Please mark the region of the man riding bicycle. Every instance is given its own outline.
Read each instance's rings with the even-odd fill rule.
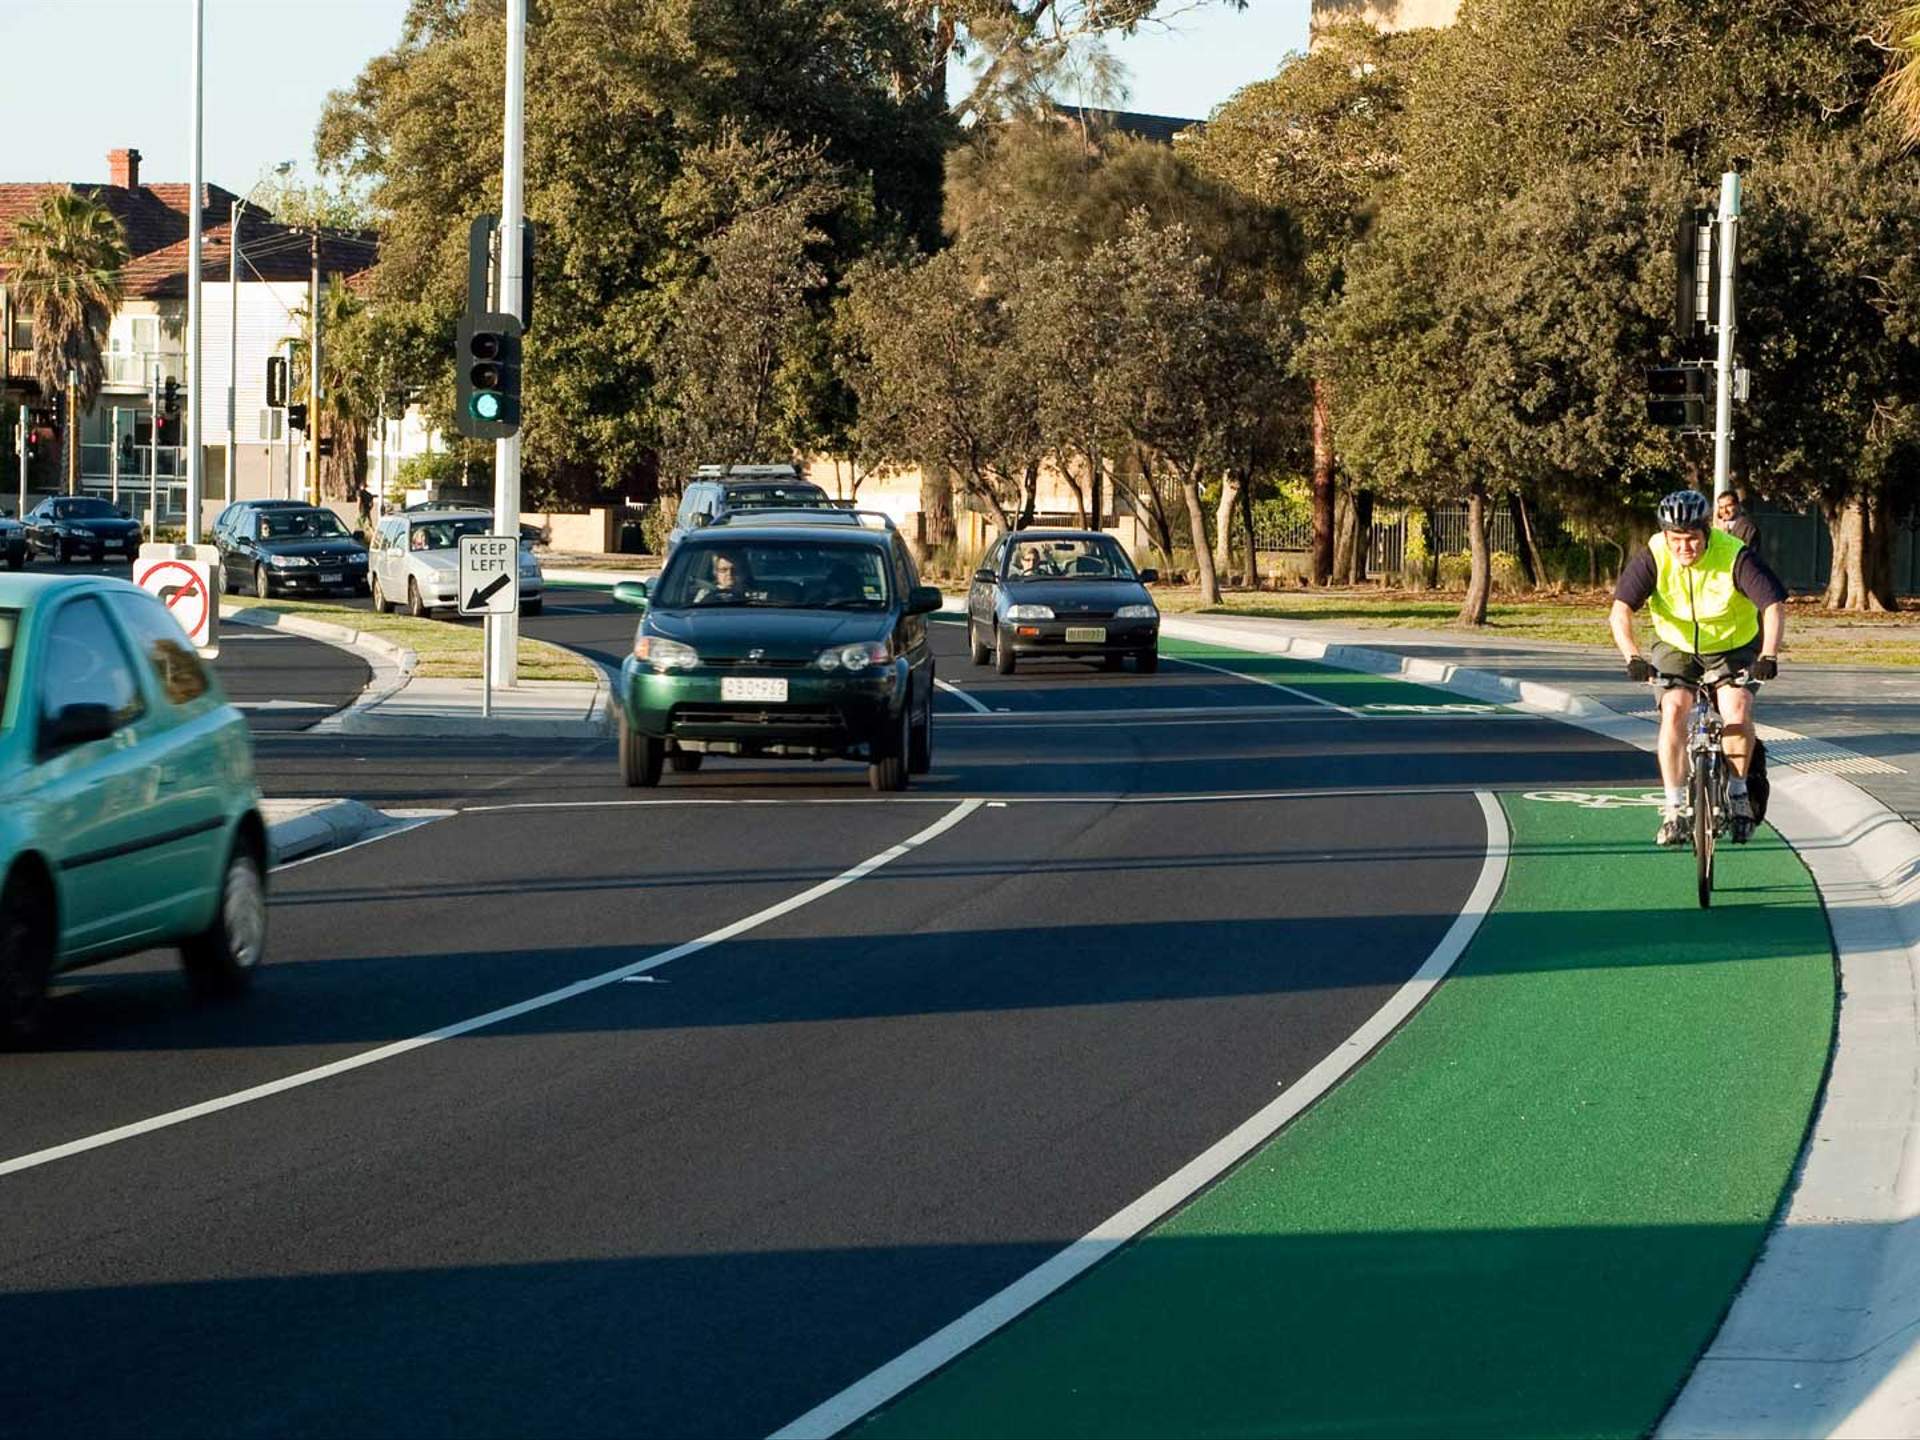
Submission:
[[[1684,682],[1722,682],[1715,696],[1723,722],[1722,745],[1732,770],[1727,792],[1734,841],[1745,843],[1755,822],[1747,781],[1753,751],[1752,694],[1745,681],[1775,679],[1785,620],[1786,588],[1750,547],[1731,534],[1711,527],[1711,506],[1704,495],[1691,489],[1668,494],[1657,507],[1660,529],[1621,571],[1609,619],[1612,637],[1634,680],[1661,683],[1658,757],[1664,791],[1663,812],[1655,843],[1665,847],[1688,843],[1685,789],[1687,771],[1686,730],[1691,693]],[[1647,605],[1656,639],[1643,659],[1634,640],[1632,616]]]

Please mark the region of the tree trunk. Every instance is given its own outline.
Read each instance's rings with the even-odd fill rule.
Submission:
[[[1374,496],[1370,489],[1360,489],[1354,495],[1355,529],[1352,574],[1353,583],[1364,583],[1369,577],[1369,564]]]
[[[1037,492],[1039,469],[1039,462],[1035,461],[1028,464],[1022,479],[1019,524],[1019,528],[1025,529],[1032,526],[1037,506]]]
[[[1839,506],[1839,526],[1834,535],[1833,558],[1834,575],[1829,587],[1829,604],[1832,608],[1859,611],[1867,609],[1864,560],[1865,524],[1864,506],[1859,494],[1850,494]]]
[[[1217,578],[1231,575],[1232,520],[1242,487],[1240,479],[1233,475],[1223,476],[1221,494],[1217,505],[1213,543],[1214,567]]]
[[[1257,558],[1257,537],[1253,504],[1253,484],[1251,474],[1241,488],[1241,516],[1244,529],[1247,558],[1247,581],[1250,588],[1258,590],[1261,584]]]
[[[1823,500],[1821,506],[1822,515],[1828,527],[1831,553],[1829,575],[1823,602],[1826,608],[1836,610],[1844,607],[1847,597],[1846,580],[1847,576],[1846,553],[1848,548],[1847,513],[1843,502],[1829,502]]]
[[[1103,461],[1098,445],[1090,445],[1088,449],[1089,471],[1089,507],[1091,515],[1091,529],[1102,529],[1105,509]]]
[[[929,551],[954,544],[956,535],[952,485],[945,466],[923,465],[921,471],[920,497],[924,542]]]
[[[1330,410],[1332,389],[1326,381],[1316,378],[1312,383],[1312,438],[1313,458],[1311,482],[1313,543],[1310,572],[1312,584],[1324,586],[1330,582],[1333,566],[1335,480],[1335,460]]]
[[[1483,626],[1486,622],[1491,576],[1490,556],[1487,535],[1487,499],[1484,484],[1476,480],[1470,488],[1468,506],[1468,526],[1471,563],[1469,585],[1458,618],[1457,624],[1469,627]]]
[[[1899,607],[1893,584],[1893,540],[1894,526],[1886,487],[1882,484],[1876,487],[1866,510],[1863,546],[1863,566],[1866,590],[1866,608],[1875,611],[1892,611]]]
[[[1421,508],[1425,538],[1424,587],[1430,590],[1438,587],[1440,558],[1437,516],[1436,508],[1429,504]]]
[[[1351,496],[1343,491],[1336,493],[1333,565],[1330,578],[1333,585],[1346,586],[1352,584],[1355,517]]]
[[[1528,508],[1519,490],[1514,488],[1507,495],[1509,513],[1515,530],[1518,558],[1526,584],[1531,589],[1538,589],[1544,580],[1544,570],[1532,530]]]
[[[1198,575],[1201,603],[1206,606],[1216,605],[1219,601],[1218,579],[1213,562],[1213,553],[1208,544],[1204,511],[1200,496],[1198,474],[1182,477],[1181,486],[1194,539],[1195,564]]]

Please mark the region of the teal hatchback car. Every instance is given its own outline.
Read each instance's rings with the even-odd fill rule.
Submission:
[[[179,945],[188,982],[200,993],[235,992],[246,985],[265,951],[267,842],[253,771],[251,742],[244,719],[226,699],[177,622],[154,597],[127,582],[96,577],[0,575],[0,1045],[22,1043],[36,1028],[53,975],[159,945]]]

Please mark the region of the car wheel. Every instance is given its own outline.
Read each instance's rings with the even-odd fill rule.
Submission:
[[[701,769],[704,755],[698,752],[675,751],[667,756],[667,763],[674,773],[696,773]]]
[[[526,616],[539,616],[543,610],[543,599],[535,599],[524,603],[521,607],[521,613]]]
[[[183,943],[180,951],[187,980],[194,992],[204,996],[233,995],[245,990],[264,955],[267,931],[266,886],[262,861],[250,841],[238,840],[228,860],[213,921],[206,930]]]
[[[619,731],[619,759],[623,781],[629,787],[655,787],[660,780],[664,750],[664,741],[635,733],[623,713]]]
[[[271,598],[271,582],[268,572],[264,566],[256,565],[253,572],[253,586],[255,595],[263,600]]]
[[[371,606],[375,613],[390,613],[391,607],[386,599],[378,578],[374,577],[370,583]]]
[[[54,552],[55,558],[58,563],[68,563],[71,558],[71,549],[64,541],[56,541]]]
[[[911,744],[911,704],[903,704],[897,733],[889,740],[876,740],[874,744],[875,754],[868,766],[869,787],[876,791],[889,792],[905,791],[908,787],[909,759]]]
[[[54,925],[42,882],[22,867],[16,870],[0,893],[0,1049],[14,1048],[31,1040],[40,1022],[55,951]]]
[[[979,640],[973,621],[969,620],[968,625],[969,659],[974,666],[983,666],[988,663],[991,654],[990,648]]]
[[[231,595],[239,593],[239,576],[234,568],[221,561],[221,588],[223,593]]]
[[[997,674],[1007,676],[1015,673],[1017,661],[1011,641],[1005,634],[1000,634],[995,650],[995,669]]]
[[[1137,671],[1142,674],[1152,674],[1157,672],[1159,661],[1157,648],[1138,652],[1135,658]]]
[[[407,613],[415,618],[427,618],[429,613],[421,595],[416,580],[409,577],[407,589]]]
[[[918,722],[911,727],[908,760],[909,774],[922,775],[929,773],[932,768],[933,747],[932,742],[931,710],[932,702],[930,689],[928,698]]]
[[[25,561],[24,551],[10,549],[7,560],[8,568],[16,571],[22,568]]]

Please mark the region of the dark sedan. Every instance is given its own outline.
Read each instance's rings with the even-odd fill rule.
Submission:
[[[1159,578],[1153,569],[1136,571],[1122,547],[1110,536],[1095,531],[1027,530],[1015,532],[994,543],[972,580],[967,606],[970,659],[981,666],[992,656],[999,674],[1013,674],[1019,658],[1099,658],[1111,670],[1132,656],[1141,674],[1156,671],[1159,613],[1144,585]]]
[[[322,507],[282,505],[245,511],[230,523],[215,528],[225,587],[230,593],[243,586],[264,599],[276,594],[369,593],[368,549],[360,537],[348,531],[335,513]]]
[[[708,754],[863,759],[874,790],[901,790],[931,766],[934,665],[924,615],[941,607],[940,591],[920,584],[906,547],[894,531],[803,525],[729,526],[696,531],[677,546],[662,575],[650,588],[633,581],[615,586],[615,599],[647,609],[621,676],[620,768],[627,785],[655,785],[665,762],[680,772],[696,771]]]
[[[121,558],[131,561],[137,553],[142,539],[141,525],[104,499],[87,496],[53,496],[44,500],[26,516],[26,538],[30,551],[63,562],[71,560]]]
[[[9,569],[18,570],[27,562],[27,542],[25,528],[20,522],[11,518],[4,512],[0,512],[0,557]]]

